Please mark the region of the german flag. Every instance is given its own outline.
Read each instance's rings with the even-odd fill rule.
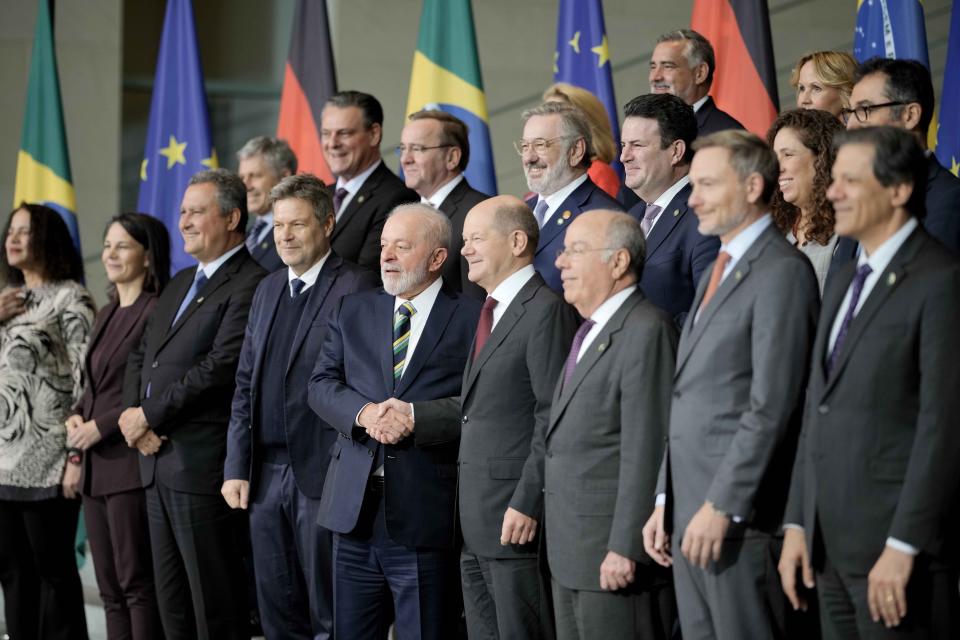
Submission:
[[[333,177],[322,155],[319,133],[322,109],[327,99],[336,92],[336,77],[326,4],[326,0],[297,0],[288,59],[285,68],[277,133],[277,137],[286,140],[297,155],[299,171],[314,174],[328,183],[333,183]]]
[[[35,36],[28,82],[26,107],[15,182],[14,208],[22,202],[44,204],[56,210],[66,222],[78,252],[81,248],[76,214],[76,201],[69,162],[52,27],[50,0],[40,0],[35,30]]]
[[[778,114],[779,104],[768,8],[766,0],[695,0],[690,26],[709,40],[714,47],[717,67],[710,93],[719,108],[727,112],[755,134],[763,136]]]

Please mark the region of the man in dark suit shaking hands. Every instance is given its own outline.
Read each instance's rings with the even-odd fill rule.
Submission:
[[[379,404],[392,397],[408,402],[451,397],[458,393],[480,309],[480,302],[451,291],[440,276],[450,243],[449,218],[426,204],[401,205],[389,216],[380,239],[382,289],[345,296],[331,319],[308,389],[309,406],[340,433],[332,450],[321,502],[319,523],[336,533],[334,545],[335,587],[335,637],[379,640],[385,631],[384,596],[392,593],[398,636],[438,640],[453,637],[460,609],[457,604],[454,512],[458,439],[446,432],[415,425],[413,418]]]
[[[805,604],[797,591],[799,577],[810,588],[816,582],[824,638],[959,638],[957,581],[958,491],[960,388],[960,331],[960,260],[918,224],[924,209],[927,167],[921,146],[911,133],[885,126],[847,132],[836,140],[839,147],[827,195],[836,210],[836,233],[857,240],[863,249],[859,257],[840,270],[826,288],[814,347],[803,428],[784,519],[787,524],[780,564],[783,588],[796,608]]]
[[[253,291],[266,272],[251,258],[243,242],[247,216],[246,190],[239,176],[222,169],[199,172],[191,178],[182,201],[179,225],[186,251],[200,263],[179,272],[162,293],[139,346],[130,353],[124,385],[124,401],[129,407],[118,421],[127,443],[144,451],[152,447],[156,454],[141,457],[141,478],[147,490],[148,518],[161,619],[167,639],[226,639],[247,637],[245,581],[236,521],[220,495],[226,435],[237,364]]]
[[[344,295],[377,286],[377,275],[346,262],[330,250],[329,238],[333,228],[332,202],[326,186],[315,176],[305,174],[287,177],[270,192],[276,245],[286,268],[263,279],[254,295],[239,364],[228,437],[222,494],[232,509],[248,509],[260,614],[267,637],[316,639],[333,638],[332,534],[316,524],[329,455],[337,432],[312,412],[306,401],[306,386],[325,336],[326,321]]]

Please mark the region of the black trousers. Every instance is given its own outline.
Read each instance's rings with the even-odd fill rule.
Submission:
[[[157,596],[163,628],[167,640],[228,640],[249,638],[246,583],[242,557],[240,520],[219,495],[190,494],[172,490],[158,481],[146,490],[148,519]]]
[[[74,546],[80,502],[59,497],[40,501],[0,501],[0,582],[4,591],[6,623],[10,636],[16,640],[82,640],[87,638],[82,590],[77,567]]]

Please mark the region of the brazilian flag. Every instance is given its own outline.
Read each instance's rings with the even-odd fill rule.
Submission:
[[[472,188],[494,196],[497,192],[485,94],[482,83],[471,4],[469,0],[424,0],[421,17],[418,42],[414,58],[407,108],[408,115],[424,108],[448,112],[465,122],[469,130],[470,158],[465,175]]]
[[[51,20],[50,0],[40,0],[28,83],[26,108],[15,183],[14,208],[22,202],[43,204],[57,210],[67,224],[78,252],[80,248],[79,231],[75,214],[76,202],[68,155]]]

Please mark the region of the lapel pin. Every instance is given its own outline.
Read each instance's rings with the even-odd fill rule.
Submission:
[[[265,242],[261,243],[261,248],[265,249],[268,248],[268,242],[264,241]]]
[[[605,351],[606,345],[605,343],[601,343],[598,347],[598,351],[601,352]]]
[[[736,271],[734,275],[736,280],[739,281],[742,277],[742,272],[738,270],[739,271]]]
[[[679,209],[676,209],[673,213],[673,217],[678,217],[680,213]]]
[[[894,272],[890,272],[888,276],[887,281],[888,286],[893,286],[896,282],[897,278],[895,273]]]
[[[196,302],[198,305],[202,303],[204,299],[203,297],[199,297]]]
[[[562,214],[562,218],[565,220],[569,219],[571,217],[571,213],[569,210],[565,210]]]
[[[361,194],[361,195],[358,196],[357,199],[358,204],[362,204],[364,202],[365,198],[365,196]]]

